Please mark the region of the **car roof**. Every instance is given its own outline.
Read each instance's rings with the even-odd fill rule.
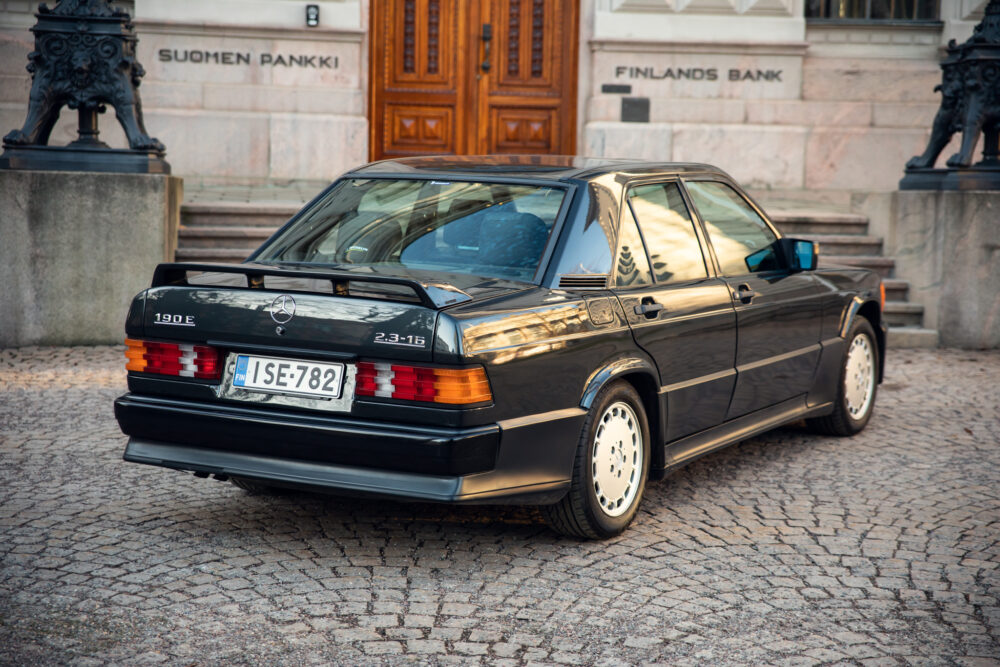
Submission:
[[[509,178],[529,178],[536,180],[588,179],[610,173],[619,173],[637,176],[656,174],[681,174],[710,173],[728,177],[722,170],[708,164],[659,162],[638,160],[555,155],[483,155],[479,156],[426,156],[392,159],[370,163],[348,172],[348,176],[377,175],[419,176],[448,175],[484,176],[488,175]]]

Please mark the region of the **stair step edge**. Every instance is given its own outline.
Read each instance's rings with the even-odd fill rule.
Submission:
[[[272,214],[276,215],[281,214],[290,216],[303,208],[304,204],[296,202],[233,202],[220,201],[216,202],[186,202],[181,205],[181,213],[204,214]]]
[[[228,248],[187,248],[179,247],[176,252],[177,257],[237,257],[244,260],[252,251],[252,249]]]
[[[888,347],[893,349],[908,348],[937,348],[939,345],[939,334],[937,330],[915,327],[906,326],[902,327],[898,326],[890,326],[888,332],[888,339],[887,343]]]
[[[921,313],[925,310],[922,304],[906,301],[887,301],[884,308],[885,312],[900,313]]]
[[[816,211],[787,209],[785,210],[769,210],[768,214],[772,221],[776,223],[791,221],[800,222],[810,222],[834,224],[840,223],[861,224],[869,224],[869,217],[859,214],[841,213],[822,211]]]
[[[195,226],[181,225],[178,230],[179,237],[252,237],[266,238],[272,235],[278,227],[250,226]]]
[[[818,234],[802,233],[801,237],[807,240],[811,240],[819,243],[840,244],[860,244],[881,245],[884,240],[880,237],[858,234],[859,235],[843,234]]]
[[[831,264],[840,263],[885,266],[895,266],[895,261],[891,258],[876,256],[858,255],[854,256],[848,255],[820,255],[820,262],[821,268],[827,261]]]

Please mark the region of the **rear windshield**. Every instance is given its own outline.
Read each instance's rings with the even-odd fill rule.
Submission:
[[[521,280],[533,279],[565,195],[564,189],[531,185],[444,181],[377,179],[346,179],[313,204],[294,224],[262,248],[254,262],[312,264],[326,266],[357,265],[388,269],[399,267],[410,269],[436,270]]]

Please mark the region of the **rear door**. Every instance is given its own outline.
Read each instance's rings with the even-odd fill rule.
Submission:
[[[668,441],[714,426],[724,420],[735,381],[736,320],[727,283],[710,275],[697,230],[675,180],[634,185],[628,189],[621,216],[614,291],[622,303],[637,343],[653,357],[659,369],[660,381],[667,396],[667,437]]]
[[[727,183],[716,181],[686,181],[685,186],[707,233],[720,275],[728,286],[735,304],[738,329],[738,346],[736,359],[737,383],[726,419],[734,418],[807,393],[812,383],[819,356],[822,313],[822,291],[811,272],[793,272],[788,269],[775,244],[778,237],[759,211],[736,189]]]

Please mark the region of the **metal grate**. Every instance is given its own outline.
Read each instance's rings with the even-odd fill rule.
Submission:
[[[940,11],[940,0],[806,0],[806,18],[812,18],[838,20],[877,20],[900,21],[934,21],[939,19]]]

